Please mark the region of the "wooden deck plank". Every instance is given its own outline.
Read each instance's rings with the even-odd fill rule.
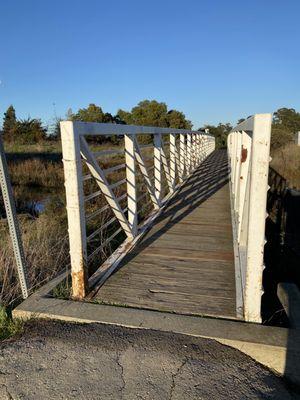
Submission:
[[[217,151],[210,156],[184,185],[179,192],[171,201],[150,230],[135,249],[125,257],[119,268],[106,282],[95,295],[95,300],[109,304],[116,304],[148,309],[161,310],[186,314],[214,316],[228,318],[236,318],[236,301],[234,260],[230,209],[229,190],[226,182],[227,176],[227,161],[225,152]]]

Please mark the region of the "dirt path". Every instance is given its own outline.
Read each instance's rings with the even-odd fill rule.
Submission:
[[[86,399],[90,400],[97,399],[123,399],[130,400],[141,399],[158,400],[171,399],[175,400],[196,399],[222,400],[237,399],[296,399],[300,398],[289,390],[280,379],[248,357],[237,351],[209,340],[150,331],[134,330],[102,325],[77,325],[47,321],[42,322],[31,322],[26,328],[25,334],[16,340],[0,344],[0,400],[9,400]]]

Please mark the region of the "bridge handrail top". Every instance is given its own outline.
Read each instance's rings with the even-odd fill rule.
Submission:
[[[129,125],[124,124],[104,123],[91,122],[75,121],[60,121],[61,128],[72,125],[76,134],[80,135],[122,135],[126,134],[135,135],[158,134],[190,134],[199,134],[213,138],[214,136],[208,133],[201,131],[197,131],[185,129],[166,128],[160,127],[147,126]]]
[[[267,122],[268,124],[272,119],[272,113],[263,113],[259,114],[255,114],[249,117],[233,128],[230,132],[230,133],[239,131],[252,132],[253,132],[255,124],[258,120]]]

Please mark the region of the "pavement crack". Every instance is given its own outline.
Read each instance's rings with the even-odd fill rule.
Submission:
[[[124,368],[121,362],[120,361],[120,355],[118,352],[117,355],[116,362],[119,367],[121,371],[121,374],[122,386],[120,390],[120,391],[122,394],[122,399],[123,397],[123,392],[126,386],[126,382],[124,376]]]
[[[120,370],[121,374],[120,373],[121,377],[122,385],[120,389],[121,397],[123,400],[124,396],[124,390],[126,386],[126,383],[124,375],[124,368],[120,360],[121,356],[120,352],[117,350],[115,351],[116,355],[116,358],[114,359]],[[117,343],[114,337],[113,340],[116,350],[117,348]]]
[[[169,399],[170,400],[172,400],[174,390],[176,385],[175,380],[177,377],[181,372],[181,371],[188,361],[188,359],[185,359],[177,369],[175,373],[173,374],[172,375],[172,382],[170,390]]]
[[[7,395],[7,399],[10,400],[14,400],[14,398],[9,391],[7,387],[7,385],[3,384],[1,385],[3,386],[5,390]]]

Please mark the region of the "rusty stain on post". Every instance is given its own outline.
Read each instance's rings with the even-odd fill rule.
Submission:
[[[75,295],[71,295],[73,299],[81,300],[86,297],[87,293],[88,281],[87,279],[86,268],[83,267],[80,271],[72,273],[72,293],[75,293]]]
[[[243,164],[246,160],[247,158],[247,154],[248,152],[246,147],[245,149],[242,145],[241,156],[241,161]]]

